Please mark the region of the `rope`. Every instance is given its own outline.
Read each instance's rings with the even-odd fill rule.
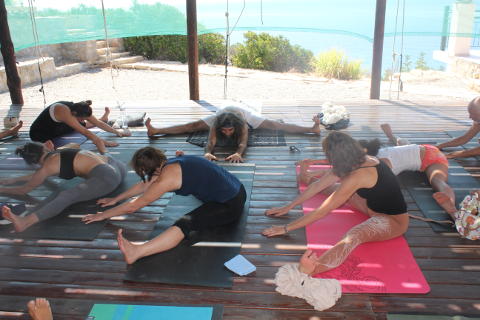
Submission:
[[[402,20],[401,39],[400,59],[399,75],[398,80],[397,96],[397,100],[401,99],[400,98],[399,95],[402,90],[403,92],[403,82],[401,78],[402,74],[403,64],[403,52],[404,46],[403,48],[404,42],[404,34],[405,14],[405,0],[403,0],[403,5]]]
[[[29,6],[29,10],[32,28],[32,30],[35,46],[35,50],[37,57],[37,66],[39,74],[41,86],[38,92],[42,92],[44,105],[44,109],[46,106],[46,98],[45,93],[42,73],[40,65],[40,56],[42,59],[42,61],[44,61],[39,48],[39,42],[38,33],[36,25],[36,21],[33,3],[34,0],[28,0]]]
[[[104,0],[101,0],[103,21],[106,45],[107,52],[106,53],[106,61],[109,65],[110,73],[112,81],[112,89],[114,90],[117,103],[117,107],[119,108],[121,114],[122,122],[122,127],[126,127],[126,118],[125,109],[123,106],[124,103],[120,103],[119,98],[118,100],[119,95],[117,89],[115,85],[115,77],[119,75],[119,71],[118,67],[113,64],[112,59],[112,55],[109,43],[108,31],[106,17],[106,13],[104,4]],[[116,73],[114,76],[114,71]]]
[[[409,213],[409,217],[414,219],[426,222],[430,222],[440,224],[450,224],[450,225],[454,224],[454,222],[450,220],[434,220],[429,218],[425,218],[423,217],[410,214]]]
[[[226,43],[225,64],[224,86],[224,99],[227,99],[228,83],[228,63],[229,53],[230,37],[238,23],[244,11],[246,3],[245,0],[243,0],[243,6],[241,11],[234,25],[230,32],[229,25],[229,1],[227,0],[227,4],[225,16],[226,16],[226,40],[225,38]]]
[[[394,72],[396,68],[396,55],[397,55],[395,51],[396,43],[397,32],[398,20],[399,8],[400,4],[400,0],[397,0],[397,4],[395,20],[394,34],[393,38],[392,53],[392,60],[391,71],[389,89],[389,98],[391,101],[391,93],[392,89],[393,79]]]

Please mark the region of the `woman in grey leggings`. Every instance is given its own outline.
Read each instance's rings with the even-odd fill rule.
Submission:
[[[96,154],[86,150],[66,148],[50,152],[43,144],[32,142],[16,149],[16,154],[21,156],[28,164],[37,164],[41,166],[37,171],[30,175],[0,181],[0,184],[10,184],[23,181],[23,185],[16,187],[6,187],[0,188],[0,193],[23,195],[29,192],[44,182],[47,177],[56,175],[64,179],[71,179],[78,176],[86,179],[74,187],[60,192],[55,199],[25,217],[14,215],[8,207],[2,206],[2,214],[4,218],[12,222],[17,232],[21,232],[40,221],[44,221],[57,215],[70,205],[77,202],[85,201],[101,197],[113,191],[119,186],[126,174],[126,168],[125,164],[110,157]]]

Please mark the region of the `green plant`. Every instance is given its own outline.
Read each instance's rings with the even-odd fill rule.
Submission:
[[[311,70],[311,66],[310,62],[313,56],[311,51],[304,49],[299,46],[292,46],[288,40],[281,36],[276,37],[265,33],[257,34],[253,32],[244,33],[245,43],[241,44],[235,46],[232,56],[232,61],[234,65],[243,68],[248,68],[284,72],[293,69],[297,71],[304,72]]]
[[[334,78],[344,80],[350,80],[359,79],[361,75],[361,61],[356,60],[352,61],[349,61],[343,52],[335,49],[331,49],[331,50],[321,53],[315,58],[313,63],[315,72],[316,73],[324,77],[330,78]]]
[[[130,52],[142,55],[150,59],[170,60],[183,62],[184,64],[187,60],[187,36],[181,35],[163,35],[159,36],[150,36],[130,37],[124,39],[124,45]],[[224,58],[225,44],[223,36],[219,34],[203,34],[198,36],[199,48],[199,60],[204,60],[207,62],[217,64],[223,63]]]
[[[405,55],[402,62],[402,72],[407,72],[411,71],[412,65],[412,63],[410,55]]]
[[[428,70],[430,69],[427,64],[425,58],[425,53],[423,52],[422,51],[419,55],[418,59],[416,61],[416,69],[424,70]]]

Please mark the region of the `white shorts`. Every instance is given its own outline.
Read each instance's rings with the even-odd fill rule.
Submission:
[[[229,106],[219,110],[216,113],[201,119],[211,128],[214,124],[216,116],[224,112],[232,112],[239,115],[243,117],[243,118],[251,128],[255,129],[259,127],[267,118],[263,117],[258,113],[254,111],[243,108],[233,106]]]

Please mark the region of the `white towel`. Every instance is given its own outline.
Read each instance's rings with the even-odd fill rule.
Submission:
[[[341,296],[341,286],[339,281],[335,279],[327,279],[313,278],[304,273],[300,272],[298,268],[298,264],[288,264],[279,268],[275,278],[275,282],[277,286],[276,291],[282,294],[305,299],[310,304],[317,310],[322,311],[331,308]]]

